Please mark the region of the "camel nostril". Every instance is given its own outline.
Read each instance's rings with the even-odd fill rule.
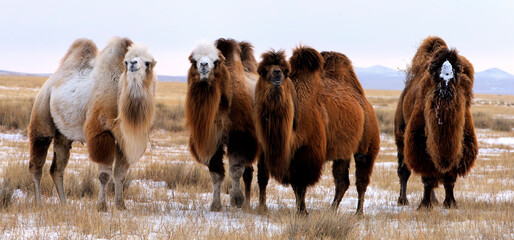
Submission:
[[[136,64],[138,62],[135,60],[130,61],[131,64]]]
[[[273,69],[273,74],[277,75],[281,73],[281,71],[276,69],[274,71]]]
[[[208,63],[204,62],[203,62],[199,64],[201,65],[199,66],[203,67],[207,67]]]

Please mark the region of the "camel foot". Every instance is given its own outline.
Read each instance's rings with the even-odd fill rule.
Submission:
[[[245,202],[245,198],[242,192],[243,191],[232,191],[231,189],[230,196],[230,203],[232,207],[234,207],[241,208],[244,202]]]
[[[398,200],[398,205],[403,206],[409,205],[409,202],[407,198],[405,197],[399,197]]]
[[[222,209],[222,205],[218,202],[212,202],[210,207],[210,211],[217,212],[221,211]]]
[[[97,206],[97,210],[100,212],[107,212],[108,208],[106,202],[100,202],[102,203],[98,203]]]

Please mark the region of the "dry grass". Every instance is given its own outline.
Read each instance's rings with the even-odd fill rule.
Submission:
[[[185,128],[185,112],[183,104],[178,104],[170,107],[162,103],[157,103],[156,108],[156,114],[153,128],[162,129],[175,132],[183,131]]]
[[[354,182],[354,163],[350,169],[352,183],[337,212],[328,211],[334,192],[331,163],[326,163],[320,183],[308,190],[306,203],[310,216],[299,219],[294,212],[295,200],[291,188],[282,186],[271,180],[268,189],[268,214],[258,214],[256,171],[252,188],[252,210],[244,211],[229,206],[230,177],[225,176],[221,198],[224,209],[218,213],[209,212],[212,186],[207,167],[194,162],[187,151],[188,133],[181,126],[183,112],[181,108],[185,94],[185,83],[159,83],[157,119],[169,119],[156,124],[146,153],[140,161],[131,167],[125,186],[126,211],[118,211],[114,208],[112,192],[108,200],[109,212],[103,213],[96,212],[96,199],[98,192],[97,167],[88,160],[86,146],[74,142],[70,161],[64,176],[65,188],[69,203],[64,206],[60,204],[49,173],[51,153],[47,157],[42,183],[43,205],[35,206],[32,182],[28,170],[28,143],[23,131],[14,131],[9,127],[0,128],[0,234],[2,239],[90,238],[197,239],[424,239],[514,239],[514,195],[512,191],[514,187],[514,146],[496,141],[502,138],[514,138],[513,131],[492,130],[495,120],[512,120],[514,96],[477,96],[473,109],[479,139],[480,153],[475,167],[468,176],[457,180],[455,191],[458,209],[447,210],[438,205],[431,211],[416,211],[423,189],[419,176],[411,176],[407,192],[410,205],[401,207],[396,204],[399,188],[396,172],[396,149],[392,136],[392,121],[399,91],[365,91],[375,108],[382,133],[381,148],[367,193],[362,217],[353,216],[358,202]],[[36,84],[21,78],[20,84],[0,78],[0,83],[10,88],[0,90],[0,96],[10,96],[6,99],[30,100],[38,92],[28,89],[40,87],[41,79],[35,80]],[[444,190],[441,186],[435,191],[440,201],[444,198]]]

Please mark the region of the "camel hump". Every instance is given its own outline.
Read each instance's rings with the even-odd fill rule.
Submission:
[[[93,61],[96,57],[98,53],[98,48],[92,40],[84,38],[81,38],[74,41],[61,61],[61,65],[70,68],[79,70],[80,69],[89,68],[93,68]]]
[[[324,71],[326,76],[339,82],[344,83],[351,86],[359,92],[359,93],[364,94],[364,91],[354,71],[351,60],[347,56],[343,54],[338,52],[328,51],[322,51],[321,54],[324,60]]]
[[[301,46],[294,49],[292,55],[290,59],[291,69],[291,75],[297,75],[294,73],[305,72],[312,72],[321,71],[323,66],[324,61],[323,58],[319,52],[313,48],[306,46]]]
[[[124,58],[125,55],[131,45],[133,45],[133,41],[131,39],[127,38],[118,37],[114,37],[109,40],[109,41],[108,45],[104,48],[104,50],[109,49],[108,51],[110,54],[114,54],[114,56],[119,57],[121,54],[121,58]]]
[[[236,59],[240,57],[241,53],[241,49],[238,41],[231,39],[219,38],[221,39],[216,40],[215,45],[225,58],[227,62],[235,62],[241,59]]]
[[[435,36],[430,36],[423,40],[418,50],[419,53],[425,54],[430,56],[442,47],[446,47],[447,49],[447,45],[443,39],[439,37]]]
[[[240,57],[242,62],[243,67],[245,72],[251,72],[255,73],[257,70],[257,66],[258,64],[254,56],[254,47],[250,42],[242,41],[238,44],[240,45],[241,53]]]

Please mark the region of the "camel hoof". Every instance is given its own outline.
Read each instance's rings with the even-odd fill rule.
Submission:
[[[116,209],[119,210],[126,210],[125,202],[123,200],[121,201],[116,202]]]
[[[245,199],[244,203],[242,204],[242,208],[244,211],[248,211],[251,210],[250,202]]]
[[[211,202],[210,211],[217,212],[221,211],[222,210],[222,206],[219,202],[217,203],[213,202],[212,204]]]
[[[107,212],[108,208],[106,202],[101,202],[103,203],[98,203],[97,208],[98,211],[101,212]]]
[[[405,197],[399,197],[398,200],[398,205],[403,206],[409,205],[409,202],[407,198]]]
[[[309,212],[308,214],[307,210],[303,209],[305,210],[301,210],[297,211],[297,216],[302,217],[307,217],[309,216]]]
[[[448,209],[452,209],[453,207],[453,209],[457,208],[457,204],[455,200],[445,200],[443,204],[444,204],[444,208]]]
[[[265,214],[269,211],[267,205],[263,204],[262,204],[258,206],[258,210],[257,208],[259,214]]]
[[[363,216],[363,210],[361,209],[359,210],[357,210],[355,214],[357,216]]]
[[[433,207],[431,203],[422,203],[418,206],[417,211],[427,210],[431,210]]]
[[[230,196],[230,203],[232,207],[234,207],[241,208],[244,202],[245,202],[245,198],[242,192],[243,191],[231,191]]]

